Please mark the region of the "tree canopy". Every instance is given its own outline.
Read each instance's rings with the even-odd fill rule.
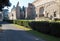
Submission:
[[[11,4],[9,0],[0,0],[0,10],[1,12],[3,7],[4,8],[6,6],[11,6]]]

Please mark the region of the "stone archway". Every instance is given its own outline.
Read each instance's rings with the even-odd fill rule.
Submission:
[[[44,15],[44,7],[40,7],[39,12],[39,17],[45,16]]]

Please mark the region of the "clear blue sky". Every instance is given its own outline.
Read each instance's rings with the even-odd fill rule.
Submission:
[[[21,6],[23,6],[27,7],[28,5],[28,3],[32,3],[34,0],[10,0],[11,4],[12,4],[10,8],[9,6],[9,12],[13,6],[14,4],[16,7],[17,2],[19,1],[19,6],[23,7]]]

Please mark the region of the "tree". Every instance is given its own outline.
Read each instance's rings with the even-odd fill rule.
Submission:
[[[4,8],[6,6],[11,6],[11,4],[9,0],[0,0],[0,10],[1,12],[3,7]]]
[[[22,11],[22,10],[20,6],[19,7],[21,13]]]
[[[22,9],[23,13],[23,17],[25,20],[25,7],[23,5]]]
[[[23,5],[22,10],[25,14],[25,7]]]

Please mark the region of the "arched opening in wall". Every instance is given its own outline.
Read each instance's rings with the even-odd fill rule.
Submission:
[[[56,10],[54,13],[54,17],[56,17]]]
[[[44,15],[44,7],[41,7],[39,10],[39,17],[45,16]]]
[[[47,13],[46,16],[48,19],[48,14],[50,13]]]
[[[50,14],[50,20],[54,19],[53,18],[52,14],[51,16]]]

